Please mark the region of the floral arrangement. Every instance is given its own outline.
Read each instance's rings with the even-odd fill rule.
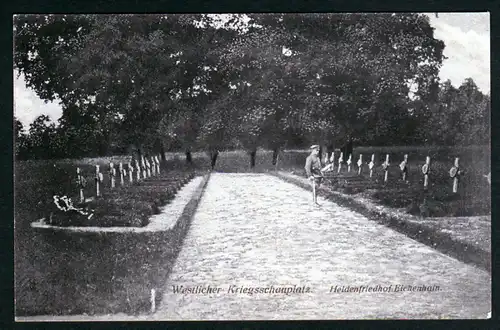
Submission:
[[[71,198],[65,196],[53,195],[53,202],[56,208],[50,214],[48,223],[53,225],[56,221],[59,225],[60,220],[67,220],[63,225],[69,225],[75,222],[80,222],[77,220],[82,220],[81,217],[85,217],[89,221],[94,215],[94,211],[89,209],[88,207],[76,207],[72,202]],[[58,218],[60,219],[55,219],[54,216]]]

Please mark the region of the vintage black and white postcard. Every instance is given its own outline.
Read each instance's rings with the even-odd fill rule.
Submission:
[[[15,167],[15,308],[16,321],[227,320],[478,319],[491,318],[490,18],[489,13],[383,13],[191,14],[25,14],[13,16]]]

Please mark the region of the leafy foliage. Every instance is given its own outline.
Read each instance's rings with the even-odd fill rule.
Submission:
[[[349,141],[361,144],[421,143],[431,141],[447,144],[483,143],[487,140],[489,123],[489,97],[481,94],[470,78],[458,90],[446,83],[439,85],[438,73],[443,59],[444,43],[434,37],[428,18],[424,14],[389,13],[385,14],[335,14],[167,15],[22,15],[15,18],[15,67],[26,76],[27,84],[46,100],[60,99],[64,110],[59,129],[47,128],[57,135],[57,143],[70,145],[81,154],[94,151],[104,155],[114,146],[121,150],[132,143],[145,152],[162,148],[192,150],[200,148],[211,150],[239,146],[251,151],[259,147],[277,149],[306,141],[331,145],[342,145]],[[73,147],[82,140],[89,141],[79,148]]]

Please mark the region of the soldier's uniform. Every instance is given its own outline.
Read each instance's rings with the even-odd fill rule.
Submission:
[[[322,184],[321,183],[323,179],[323,175],[321,171],[322,167],[320,158],[317,155],[311,154],[306,159],[305,169],[308,177],[314,176],[316,185]]]

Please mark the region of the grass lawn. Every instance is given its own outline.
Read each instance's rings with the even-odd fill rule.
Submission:
[[[182,235],[178,228],[172,238],[153,233],[139,236],[108,233],[97,236],[95,245],[89,246],[88,239],[82,239],[64,232],[56,232],[50,236],[36,234],[30,226],[32,222],[48,216],[54,194],[67,195],[77,201],[76,173],[75,169],[77,164],[91,183],[87,189],[86,196],[92,196],[96,160],[74,161],[55,161],[21,162],[16,164],[15,215],[15,281],[16,315],[103,313],[126,312],[132,314],[146,311],[149,306],[150,286],[158,281],[162,282],[170,270],[180,246]],[[66,226],[145,226],[153,214],[158,213],[158,208],[172,200],[178,190],[196,174],[206,173],[206,169],[199,160],[199,165],[187,166],[183,160],[171,159],[163,163],[160,176],[146,179],[132,185],[127,181],[125,187],[119,187],[119,180],[115,189],[109,189],[109,183],[103,185],[102,196],[87,204],[96,211],[94,217],[64,217],[60,215],[53,217],[54,224]],[[105,184],[109,179],[108,173],[103,171]],[[107,158],[101,165],[105,168]]]

